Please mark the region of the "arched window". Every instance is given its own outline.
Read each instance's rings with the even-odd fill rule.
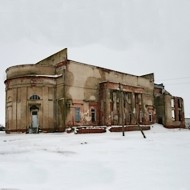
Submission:
[[[41,98],[37,95],[32,95],[30,98],[30,100],[39,100]]]

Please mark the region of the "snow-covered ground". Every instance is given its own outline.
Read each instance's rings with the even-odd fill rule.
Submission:
[[[186,129],[166,129],[158,125],[154,125],[150,131],[144,131],[147,137],[145,140],[140,132],[126,132],[124,137],[119,133],[91,134],[69,134],[63,133],[41,134],[11,134],[7,135],[1,131],[0,136],[0,190],[145,190],[190,190],[190,130]]]

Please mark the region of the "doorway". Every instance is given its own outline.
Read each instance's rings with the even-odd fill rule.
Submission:
[[[31,118],[29,130],[29,133],[38,133],[39,131],[39,120],[38,113],[39,109],[36,105],[32,105],[30,108]]]
[[[37,127],[38,129],[38,112],[36,111],[32,111],[32,128],[36,129]]]

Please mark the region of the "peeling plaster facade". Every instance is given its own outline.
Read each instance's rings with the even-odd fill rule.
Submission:
[[[66,127],[84,125],[89,126],[104,125],[108,126],[113,125],[134,125],[138,124],[147,125],[157,122],[161,118],[164,125],[171,126],[183,127],[184,114],[183,101],[181,98],[174,99],[175,104],[172,109],[171,102],[172,96],[160,93],[160,89],[154,83],[154,74],[149,74],[141,76],[137,76],[115,71],[70,60],[67,59],[67,49],[64,49],[51,56],[35,64],[18,65],[11,67],[6,70],[7,77],[5,82],[6,88],[6,132],[26,132],[30,129],[40,128],[41,131],[51,132],[60,131],[65,131]],[[175,118],[179,119],[174,121],[172,117],[174,107],[175,109]]]

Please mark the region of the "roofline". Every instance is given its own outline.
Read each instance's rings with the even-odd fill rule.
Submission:
[[[4,82],[4,85],[7,81],[21,78],[47,78],[56,79],[62,77],[62,74],[58,74],[60,75],[27,75],[15,77],[6,79]]]
[[[54,56],[57,54],[61,53],[62,51],[66,51],[67,52],[67,48],[65,48],[61,50],[53,54],[52,54],[49,56],[37,62],[36,64],[39,64],[41,62]],[[67,53],[66,54],[66,60],[67,58]]]
[[[88,66],[89,66],[100,69],[104,70],[108,72],[115,72],[119,74],[123,74],[135,77],[138,77],[146,79],[148,78],[144,77],[151,74],[155,74],[154,73],[150,73],[143,75],[136,75],[128,73],[125,73],[120,71],[107,68],[98,66],[85,63],[76,61],[74,60],[69,59],[66,61],[71,61],[77,63],[78,64],[82,64]]]

